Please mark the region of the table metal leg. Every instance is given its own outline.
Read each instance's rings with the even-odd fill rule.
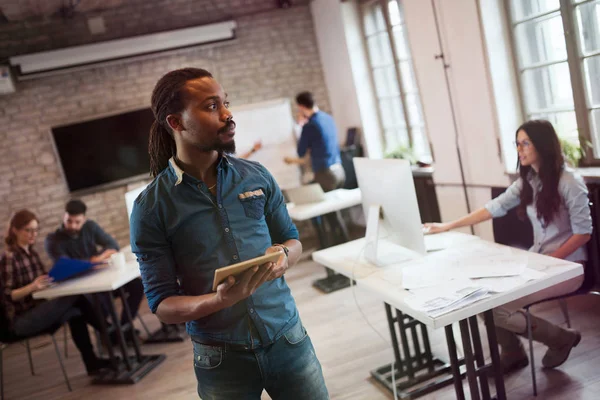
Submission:
[[[119,294],[123,301],[124,310],[133,335],[133,341],[135,357],[130,357],[125,346],[125,339],[123,333],[123,328],[117,315],[114,305],[114,297],[113,292],[109,293],[110,299],[108,306],[108,310],[116,331],[120,349],[123,355],[123,360],[120,361],[115,357],[112,345],[109,339],[104,318],[101,318],[101,332],[103,339],[107,344],[107,347],[113,368],[112,370],[100,375],[92,381],[96,384],[132,384],[136,383],[162,362],[166,358],[163,354],[153,355],[143,355],[140,350],[139,343],[136,339],[131,316],[131,312],[124,298],[124,292],[119,289]],[[101,316],[100,302],[97,299],[97,295],[94,295],[94,303]]]
[[[133,370],[128,355],[125,340],[121,324],[116,312],[114,305],[114,297],[112,291],[110,294],[109,292],[110,300],[108,303],[109,313],[111,317],[116,334],[117,339],[123,358],[126,368],[129,371]]]
[[[471,398],[473,400],[480,400],[480,396],[475,365],[474,358],[472,350],[471,341],[468,323],[466,319],[459,321],[459,323],[464,352],[465,363],[468,383],[469,383]]]
[[[429,341],[428,335],[423,335],[420,339],[415,328],[418,324],[420,332],[426,332],[426,326],[397,310],[394,318],[390,305],[385,304],[392,344],[394,357],[394,363],[385,365],[371,372],[372,377],[393,393],[395,383],[397,395],[402,399],[415,399],[452,383],[452,377],[449,365],[434,357],[430,351],[431,347]],[[412,349],[407,340],[406,330],[415,331]],[[400,351],[400,344],[404,350],[404,355]],[[432,367],[431,369],[427,360],[431,360]],[[401,340],[399,340],[397,330],[400,334]],[[418,342],[423,340],[422,347]],[[420,364],[417,360],[421,360]]]
[[[101,302],[99,297],[100,295],[95,292],[92,296],[93,300],[93,304],[100,323],[100,336],[102,341],[104,345],[107,349],[108,354],[112,367],[115,372],[118,371],[119,367],[118,362],[115,356],[113,347],[110,338],[108,334],[108,330],[102,309]]]
[[[484,317],[488,339],[492,364],[492,368],[494,372],[496,391],[496,396],[497,400],[506,400],[506,394],[503,374],[498,347],[494,319],[492,310],[484,311]]]
[[[121,299],[124,311],[128,321],[130,328],[129,332],[130,332],[132,338],[134,350],[138,362],[141,362],[142,360],[138,335],[137,335],[133,324],[133,320],[129,306],[126,300],[126,295],[122,286],[119,290],[119,295]]]
[[[448,348],[451,367],[455,389],[455,392],[457,400],[464,400],[465,398],[464,392],[462,384],[462,376],[460,371],[460,367],[457,355],[456,345],[453,332],[452,325],[449,325],[444,328],[445,330],[447,344]]]
[[[490,400],[490,392],[488,383],[485,363],[483,351],[479,329],[477,317],[474,316],[469,318],[469,323],[472,336],[474,357],[476,362],[479,378],[482,397],[485,400]]]

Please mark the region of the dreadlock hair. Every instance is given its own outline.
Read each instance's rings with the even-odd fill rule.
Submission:
[[[182,112],[185,107],[182,90],[187,81],[207,77],[212,79],[212,74],[204,69],[194,68],[184,68],[169,72],[158,81],[152,93],[151,100],[151,108],[155,118],[150,130],[149,141],[150,171],[152,176],[155,177],[168,166],[168,162],[170,158],[176,155],[176,146],[172,131],[168,124],[166,119],[168,115]]]

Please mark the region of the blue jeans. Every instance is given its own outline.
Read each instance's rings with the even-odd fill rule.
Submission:
[[[210,346],[193,341],[195,374],[198,382],[198,394],[202,400],[259,400],[264,389],[273,400],[325,400],[329,399],[320,364],[317,358],[311,341],[300,321],[273,345],[251,350],[233,350],[228,345],[220,346]]]

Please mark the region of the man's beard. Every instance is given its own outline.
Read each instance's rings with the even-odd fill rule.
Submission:
[[[217,133],[217,137],[211,145],[207,146],[203,146],[197,145],[198,149],[204,152],[216,151],[219,153],[231,154],[235,154],[236,150],[235,140],[234,139],[226,143],[220,141],[221,135],[226,134],[231,130],[232,125],[234,129],[236,125],[233,120],[229,120],[225,126],[220,129]]]
[[[227,143],[224,143],[217,139],[214,143],[209,146],[205,146],[197,145],[196,146],[200,151],[205,152],[217,151],[219,153],[231,154],[235,154],[236,148],[235,141],[233,140]]]

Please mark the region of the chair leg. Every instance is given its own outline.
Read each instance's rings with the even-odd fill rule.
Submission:
[[[25,340],[26,344],[27,351],[28,355],[29,363],[32,377],[33,376],[35,376],[34,366],[33,364],[30,346],[29,340]]]
[[[69,391],[72,391],[72,389],[66,372],[60,352],[60,350],[55,338],[52,334],[51,336],[55,349],[59,363],[67,386]]]
[[[4,390],[3,371],[3,351],[4,345],[0,344],[0,400],[4,400]]]
[[[569,315],[568,306],[566,300],[567,299],[560,299],[558,301],[562,311],[567,324],[567,328],[571,328],[570,318]]]
[[[67,335],[67,326],[66,323],[63,327],[64,335],[64,349],[65,359],[68,359],[68,352]]]
[[[141,324],[146,334],[146,338],[148,338],[152,335],[151,334],[147,326],[143,320],[143,319],[139,313],[137,316],[137,318]]]
[[[526,308],[526,312],[527,326],[529,346],[530,358],[531,371],[533,388],[533,395],[537,397],[537,385],[535,367],[535,362],[533,350],[532,330],[531,321],[531,316],[529,308]]]
[[[94,331],[94,332],[96,340],[96,345],[99,358],[100,357],[103,355],[103,346],[100,334],[95,328]]]

